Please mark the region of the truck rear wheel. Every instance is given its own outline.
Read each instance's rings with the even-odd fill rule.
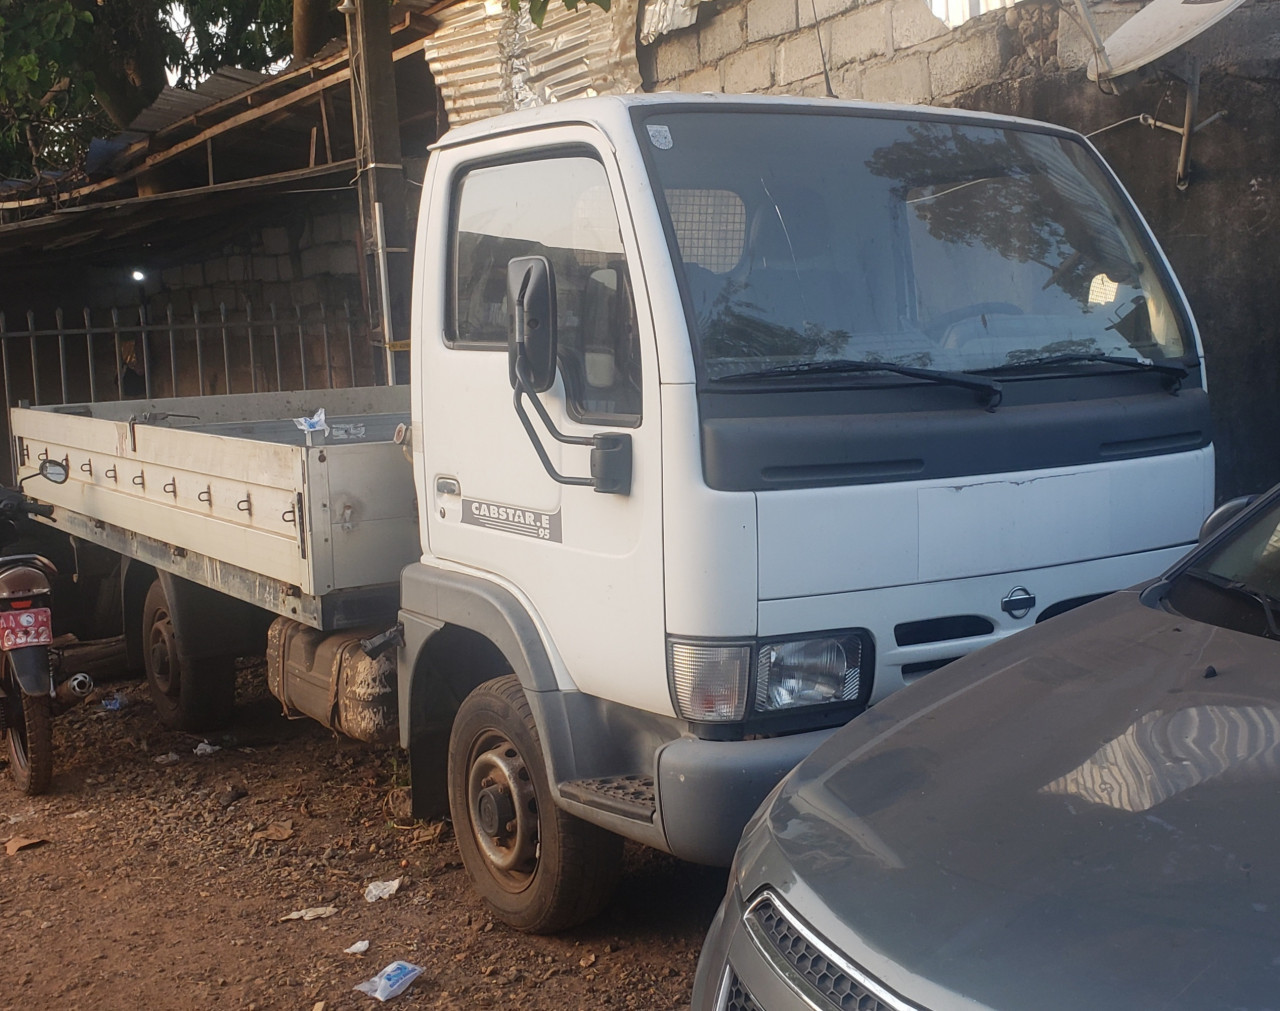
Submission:
[[[171,728],[185,730],[205,730],[221,728],[230,721],[234,708],[235,679],[234,658],[218,657],[195,660],[182,656],[170,607],[161,582],[157,579],[148,590],[143,607],[142,635],[145,671],[152,698],[162,722]]]
[[[622,838],[562,811],[553,801],[536,725],[519,680],[510,674],[479,686],[463,701],[454,722],[450,740],[448,776],[450,810],[462,860],[479,894],[497,917],[517,929],[535,933],[551,933],[582,923],[600,912],[613,893],[621,863]]]

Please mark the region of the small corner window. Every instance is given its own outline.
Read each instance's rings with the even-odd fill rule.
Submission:
[[[553,267],[557,305],[558,362],[569,415],[577,421],[632,425],[640,421],[640,363],[634,300],[616,212],[603,164],[585,153],[477,167],[466,173],[457,189],[449,273],[449,341],[457,347],[506,348],[510,315],[506,288],[507,264],[514,257],[545,255]]]

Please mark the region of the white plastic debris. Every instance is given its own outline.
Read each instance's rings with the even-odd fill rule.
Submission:
[[[368,994],[380,1001],[386,1001],[403,993],[422,971],[422,968],[406,962],[397,960],[391,963],[372,978],[355,986],[355,990]]]
[[[371,943],[367,940],[361,940],[344,949],[344,953],[351,954],[362,954],[368,951]]]
[[[323,431],[327,434],[330,430],[325,418],[325,409],[321,406],[310,418],[304,417],[294,418],[293,421],[296,427],[305,432]]]
[[[164,765],[169,765],[174,764],[180,761],[180,756],[174,752],[169,752],[167,754],[156,756],[154,760],[157,764]]]
[[[197,756],[206,757],[215,753],[221,750],[220,746],[213,745],[206,741],[202,741],[195,747],[194,752]]]
[[[332,906],[325,906],[321,907],[311,907],[291,912],[279,918],[280,922],[299,919],[307,921],[319,918],[327,918],[336,914],[338,910]]]
[[[386,881],[374,881],[367,886],[364,893],[365,900],[371,903],[388,898],[396,893],[404,878],[397,878]]]

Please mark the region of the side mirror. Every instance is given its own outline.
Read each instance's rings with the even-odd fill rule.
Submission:
[[[1256,499],[1256,494],[1234,498],[1215,508],[1203,522],[1200,528],[1198,536],[1198,543],[1203,544],[1219,530]]]
[[[63,484],[68,480],[69,474],[68,467],[63,461],[46,458],[40,462],[38,470],[39,475],[56,484]]]
[[[556,309],[554,272],[548,258],[541,256],[513,257],[508,263],[507,275],[508,303],[512,312],[509,333],[509,369],[511,386],[515,389],[518,379],[522,377],[527,393],[543,393],[554,385],[556,370]]]

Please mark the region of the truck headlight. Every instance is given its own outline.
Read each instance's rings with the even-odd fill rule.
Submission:
[[[809,638],[769,642],[758,646],[756,660],[755,711],[763,713],[842,701],[864,701],[870,689],[870,677],[863,667],[864,641],[860,633],[835,633]]]
[[[746,709],[751,661],[751,646],[743,644],[720,644],[687,642],[669,640],[667,646],[668,677],[675,709],[685,719],[697,722],[731,722],[743,719]]]
[[[843,630],[778,640],[732,643],[667,639],[667,671],[672,700],[678,715],[694,723],[735,723],[755,715],[764,716],[825,704],[867,702],[871,689],[873,652],[866,631]]]

